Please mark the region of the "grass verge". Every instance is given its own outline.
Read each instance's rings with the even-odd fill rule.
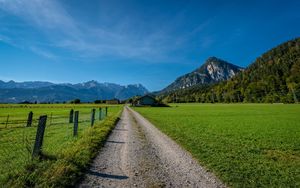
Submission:
[[[108,117],[102,122],[100,122],[93,127],[88,128],[79,139],[78,139],[71,145],[67,148],[61,150],[61,151],[57,156],[53,156],[45,154],[41,159],[36,159],[30,162],[26,167],[24,172],[22,172],[16,176],[10,178],[10,180],[6,183],[10,187],[73,187],[83,174],[86,169],[89,165],[91,161],[96,155],[98,151],[103,145],[109,134],[119,119],[121,111],[114,115]]]

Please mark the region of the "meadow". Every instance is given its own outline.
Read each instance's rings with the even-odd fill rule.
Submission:
[[[63,158],[64,152],[78,143],[89,131],[93,134],[91,126],[91,111],[94,107],[96,109],[95,120],[95,128],[104,126],[106,119],[116,119],[121,111],[122,107],[118,105],[112,106],[108,106],[108,117],[104,117],[105,107],[104,105],[87,104],[55,104],[43,105],[39,104],[31,105],[8,105],[2,104],[0,107],[0,185],[19,177],[24,177],[22,173],[28,173],[26,168],[33,163],[32,156],[32,152],[36,134],[39,115],[48,115],[42,150],[44,160],[37,166],[43,166],[42,163],[49,167],[49,160],[53,163],[59,159]],[[71,109],[78,110],[79,112],[79,117],[78,136],[74,137],[73,134],[73,123],[69,123],[69,114]],[[31,110],[33,113],[33,123],[31,127],[26,127],[28,114]],[[109,129],[105,129],[105,134],[98,136],[103,140],[109,132]],[[99,109],[101,106],[103,110],[101,120],[99,120]],[[87,140],[87,144],[92,144],[92,140]],[[109,127],[111,128],[114,121],[111,121]],[[9,115],[9,120],[7,124],[7,115]],[[24,180],[14,180],[22,182]],[[87,158],[85,162],[89,162]],[[47,165],[44,161],[48,161]]]
[[[163,132],[169,136],[187,150],[204,166],[215,174],[230,187],[300,187],[300,105],[270,104],[174,104],[169,108],[157,108],[139,107],[133,108],[149,120]]]

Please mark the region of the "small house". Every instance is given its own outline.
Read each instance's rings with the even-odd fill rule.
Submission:
[[[156,99],[152,96],[150,95],[146,95],[138,98],[134,101],[133,100],[133,105],[136,106],[153,106],[157,104],[158,103]]]

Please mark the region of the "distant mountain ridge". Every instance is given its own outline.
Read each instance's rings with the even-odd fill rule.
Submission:
[[[216,83],[222,81],[229,80],[227,79],[231,78],[241,71],[244,70],[243,68],[230,63],[220,59],[216,57],[209,57],[204,64],[197,69],[193,71],[192,72],[179,77],[172,83],[160,92],[161,93],[167,92],[174,91],[178,89],[184,89],[197,85],[203,85]]]
[[[94,80],[82,83],[74,84],[67,83],[57,84],[49,82],[32,81],[28,82],[16,82],[12,81],[6,82],[0,80],[0,103],[17,103],[25,101],[36,102],[60,102],[72,100],[78,98],[85,102],[97,100],[104,100],[116,98],[122,100],[138,95],[143,95],[149,92],[143,85],[139,84],[133,84],[124,86],[116,84],[110,83],[100,83]]]
[[[56,85],[54,84],[49,82],[35,81],[20,82],[16,82],[11,80],[12,81],[5,82],[0,80],[0,88],[3,89],[19,88],[28,89],[45,87],[53,85]]]

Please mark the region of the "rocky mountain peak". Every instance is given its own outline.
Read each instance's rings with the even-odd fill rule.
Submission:
[[[202,66],[201,66],[197,69],[189,73],[177,78],[174,82],[160,92],[166,92],[175,90],[180,89],[184,89],[192,86],[199,85],[211,84],[222,81],[230,79],[232,77],[242,70],[244,69],[240,67],[223,60],[216,57],[209,57]]]
[[[211,57],[206,60],[206,61],[197,71],[202,72],[206,72],[210,77],[210,78],[216,82],[221,81],[227,80],[232,77],[236,75],[236,73],[244,69],[221,59],[215,57]]]
[[[88,88],[96,87],[99,83],[96,81],[94,80],[93,80],[83,83],[84,86]]]

